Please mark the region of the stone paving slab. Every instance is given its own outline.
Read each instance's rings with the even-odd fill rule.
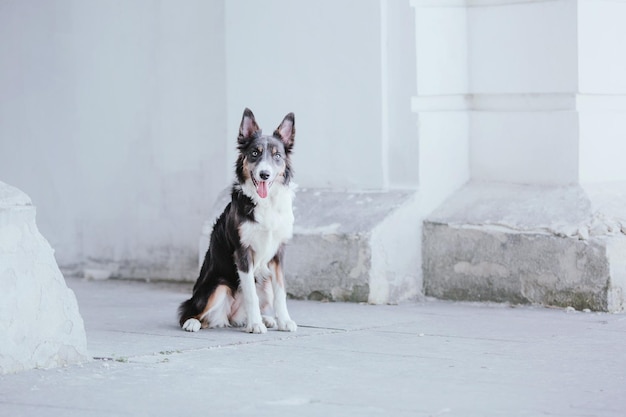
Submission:
[[[92,282],[70,279],[67,284],[75,290],[86,327],[89,353],[102,359],[67,368],[29,371],[0,377],[0,416],[173,416],[193,414],[216,416],[540,416],[623,416],[626,411],[626,316],[617,314],[570,312],[560,309],[431,301],[393,306],[289,301],[290,312],[301,328],[295,334],[271,331],[263,335],[250,335],[235,329],[207,330],[192,334],[179,330],[175,317],[176,306],[188,296],[189,287],[114,281]]]

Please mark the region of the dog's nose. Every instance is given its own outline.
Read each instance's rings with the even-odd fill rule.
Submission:
[[[259,175],[262,180],[266,180],[269,179],[270,175],[271,174],[267,171],[264,170],[260,172]]]

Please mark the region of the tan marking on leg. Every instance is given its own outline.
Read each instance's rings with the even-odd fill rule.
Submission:
[[[284,290],[285,286],[284,281],[284,277],[283,273],[282,268],[276,261],[272,260],[269,264],[269,265],[277,284]]]
[[[204,310],[199,316],[196,316],[196,319],[200,320],[202,324],[202,328],[205,328],[209,326],[208,314],[214,306],[218,300],[224,297],[228,297],[230,293],[230,288],[225,285],[219,285],[214,291],[209,298]]]
[[[273,304],[273,290],[272,286],[271,277],[266,277],[268,278],[263,278],[256,282],[256,286],[257,290],[257,294],[259,298],[259,306],[262,314],[267,314],[268,309],[270,311]]]

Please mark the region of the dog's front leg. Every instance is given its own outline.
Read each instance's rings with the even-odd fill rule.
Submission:
[[[243,299],[243,305],[246,316],[246,324],[245,331],[252,333],[266,333],[267,329],[262,320],[260,312],[259,299],[256,290],[255,280],[253,272],[252,257],[249,249],[240,251],[236,257],[236,263],[238,270],[239,282]]]
[[[282,251],[274,258],[270,264],[272,271],[272,286],[274,294],[274,308],[277,320],[277,324],[278,330],[293,332],[297,330],[297,325],[291,318],[287,309],[286,300],[286,294],[284,278],[281,264],[282,260]]]

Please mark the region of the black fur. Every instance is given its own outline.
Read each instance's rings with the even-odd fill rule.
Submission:
[[[237,225],[245,220],[254,222],[254,202],[237,187],[233,186],[231,194],[231,201],[217,220],[210,238],[210,244],[205,256],[199,276],[194,286],[192,298],[182,303],[179,309],[179,320],[181,327],[187,319],[200,315],[204,310],[210,296],[220,284],[227,285],[234,294],[239,286],[239,279],[237,271],[237,267],[244,271],[248,269],[246,262],[249,262],[248,254],[242,253]]]

